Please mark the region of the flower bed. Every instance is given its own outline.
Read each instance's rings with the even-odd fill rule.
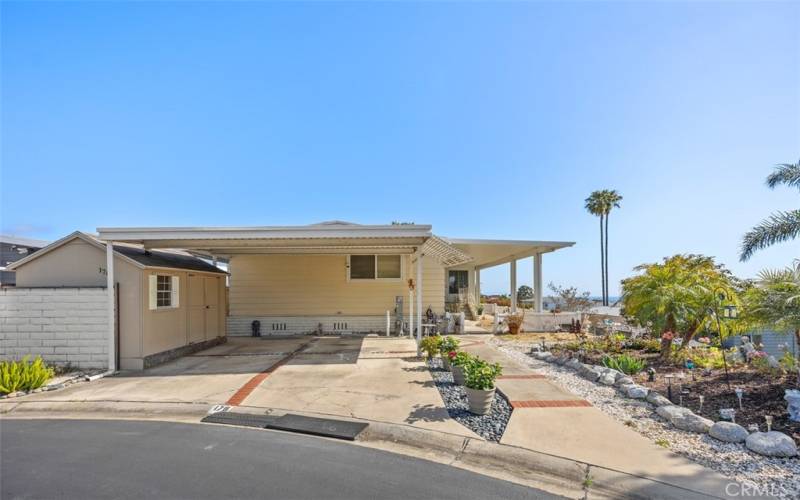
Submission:
[[[576,371],[569,367],[555,363],[542,363],[529,356],[529,352],[536,343],[504,341],[494,338],[489,341],[511,357],[546,374],[550,379],[589,401],[592,405],[658,444],[738,481],[761,488],[767,488],[781,498],[800,498],[800,460],[793,458],[766,457],[750,451],[743,444],[722,442],[706,433],[684,431],[677,428],[666,419],[655,412],[655,405],[644,399],[631,399],[622,394],[617,386],[608,386],[585,379]]]
[[[450,416],[452,418],[482,437],[490,441],[499,441],[503,434],[511,415],[512,409],[507,400],[496,390],[490,414],[484,415],[475,415],[469,411],[466,393],[463,386],[455,384],[451,373],[443,368],[441,358],[436,357],[426,361],[436,386],[440,393]]]

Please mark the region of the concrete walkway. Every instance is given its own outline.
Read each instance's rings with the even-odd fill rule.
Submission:
[[[536,371],[521,365],[485,342],[486,336],[463,336],[462,349],[503,366],[503,375],[497,382],[497,386],[515,408],[500,443],[511,445],[594,464],[638,476],[683,486],[717,496],[725,496],[725,486],[732,481],[713,471],[664,449],[593,407],[586,401],[552,382]]]

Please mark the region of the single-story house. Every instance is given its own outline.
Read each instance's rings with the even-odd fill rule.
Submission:
[[[433,235],[430,225],[395,223],[388,225],[361,225],[337,220],[304,226],[99,228],[97,238],[71,234],[71,241],[79,240],[95,249],[92,264],[84,266],[79,273],[93,278],[89,283],[121,284],[120,297],[135,296],[129,304],[109,302],[109,308],[120,312],[118,351],[122,368],[140,368],[148,365],[147,356],[223,335],[251,335],[256,327],[261,335],[388,332],[420,335],[427,312],[443,314],[447,303],[468,296],[474,304],[479,302],[481,269],[510,263],[510,290],[516,290],[516,264],[519,259],[533,258],[534,311],[542,313],[542,255],[575,244],[571,242],[524,240],[488,240],[447,238]],[[191,281],[192,274],[217,281],[207,289],[217,291],[217,302],[199,302],[216,306],[217,313],[225,310],[224,273],[199,258],[226,266],[228,275],[227,312],[215,328],[200,334],[192,325],[193,291],[201,281]],[[42,266],[55,244],[14,265],[22,286],[53,286],[55,280],[45,271],[36,272],[42,280],[30,280],[34,268]],[[172,304],[174,317],[165,312],[160,301],[188,281],[188,299]],[[123,256],[114,260],[122,264],[103,267],[101,256],[104,241],[106,253]],[[165,258],[170,255],[182,256],[160,265],[144,260],[147,255]],[[167,277],[174,275],[180,279],[171,286]],[[99,268],[109,269],[106,275],[98,276]],[[113,356],[109,356],[109,366],[116,367]],[[154,290],[157,308],[152,309]],[[135,247],[139,259],[130,255]],[[115,327],[109,323],[109,338]]]
[[[114,246],[113,274],[116,287],[115,310],[117,366],[124,369],[142,369],[217,343],[225,337],[226,272],[195,256],[182,251],[145,249],[141,245],[119,244]],[[87,288],[107,286],[108,269],[105,242],[83,232],[75,232],[12,264],[16,276],[18,292],[25,288]],[[80,344],[80,329],[78,325],[73,343],[76,348]],[[37,333],[42,343],[47,341],[47,332]],[[55,296],[45,296],[45,300],[61,301]],[[61,339],[68,349],[71,338]],[[81,316],[72,319],[79,325]]]

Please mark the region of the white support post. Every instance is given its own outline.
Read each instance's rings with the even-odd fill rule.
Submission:
[[[474,279],[475,287],[475,300],[476,306],[479,306],[481,302],[480,276],[480,269],[475,269],[475,275]]]
[[[510,261],[510,277],[511,301],[510,299],[511,307],[511,313],[514,314],[517,312],[517,263],[516,259]]]
[[[423,283],[423,261],[424,255],[421,251],[418,252],[416,265],[417,277],[415,289],[416,293],[417,311],[416,310],[417,318],[417,355],[420,356],[421,352],[420,346],[422,338],[422,319],[423,295],[422,291]]]
[[[109,241],[106,244],[106,272],[107,276],[108,316],[108,371],[112,372],[116,370],[116,337],[115,322],[116,316],[115,311],[116,307],[115,288],[114,261],[114,251],[113,242]]]
[[[543,309],[542,271],[542,253],[538,253],[533,256],[534,264],[533,262],[534,274],[533,280],[534,290],[534,312],[541,313]]]
[[[218,263],[216,255],[213,255],[212,258],[212,263],[215,268],[219,267],[218,266]]]
[[[386,312],[386,336],[389,337],[390,335],[390,312],[388,309]]]
[[[413,338],[414,332],[414,294],[413,290],[409,289],[409,319],[408,323],[409,327],[409,331],[408,334],[409,338]]]

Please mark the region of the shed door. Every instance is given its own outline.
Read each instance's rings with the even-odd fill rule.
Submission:
[[[205,301],[204,278],[201,276],[189,274],[188,279],[188,332],[188,343],[202,342],[206,339],[205,329],[206,318],[205,307]]]
[[[219,331],[219,277],[204,277],[205,303],[205,338],[206,340],[218,337]]]

